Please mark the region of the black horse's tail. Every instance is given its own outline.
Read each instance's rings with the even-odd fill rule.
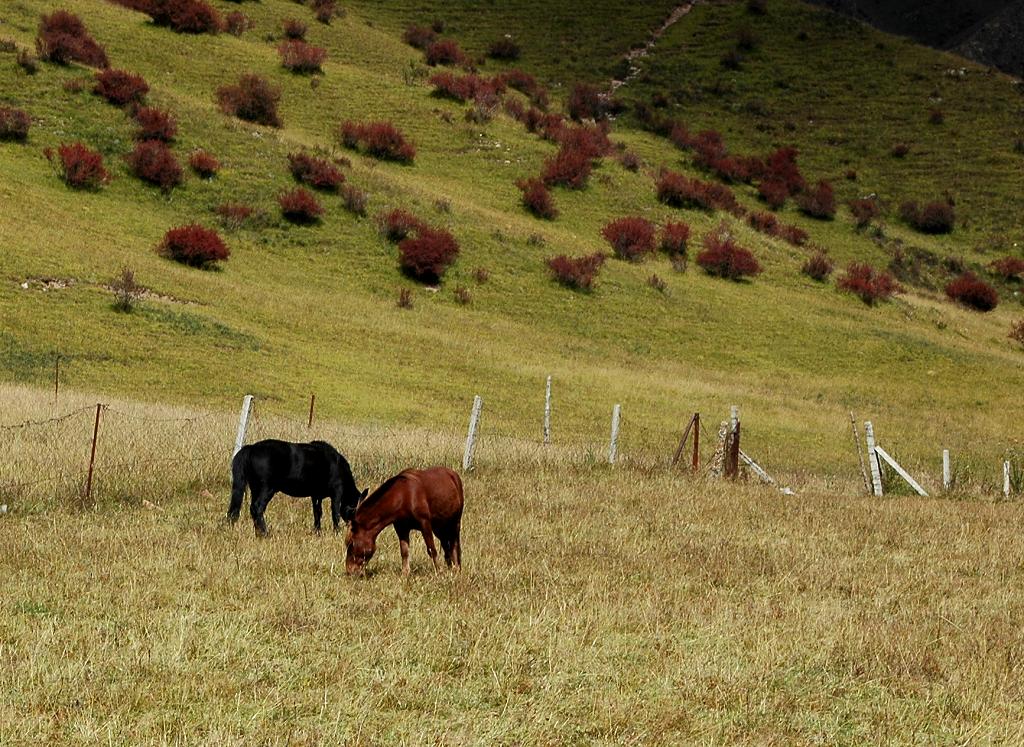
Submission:
[[[238,519],[240,513],[244,498],[247,482],[245,474],[245,465],[247,456],[246,452],[249,447],[245,446],[234,457],[232,461],[232,489],[230,503],[227,515],[229,520],[233,523]]]

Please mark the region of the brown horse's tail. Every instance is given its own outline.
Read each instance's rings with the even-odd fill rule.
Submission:
[[[249,447],[245,446],[235,455],[232,461],[232,491],[227,516],[230,522],[234,523],[238,519],[244,498],[247,482],[245,474],[245,467],[247,456],[246,452]]]

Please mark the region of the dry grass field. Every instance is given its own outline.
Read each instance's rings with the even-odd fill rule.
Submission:
[[[111,402],[110,408],[140,422],[131,439],[106,431],[121,459],[98,471],[96,502],[86,507],[38,496],[0,519],[0,744],[539,744],[1018,744],[1024,737],[1022,505],[973,499],[867,498],[808,485],[795,497],[755,485],[696,479],[637,458],[611,468],[581,452],[492,441],[466,479],[465,566],[461,575],[434,574],[415,536],[412,578],[402,579],[396,539],[386,532],[365,580],[345,577],[343,538],[312,535],[309,502],[277,497],[267,513],[272,537],[258,542],[247,522],[226,526],[227,468],[235,416]],[[458,462],[460,434],[406,430],[356,431],[327,422],[315,427],[349,454],[361,488],[407,466]],[[181,451],[169,428],[183,417],[206,419],[186,435],[194,454],[177,469],[164,464]],[[9,386],[2,393],[19,416],[39,411],[47,395]],[[257,418],[254,429],[298,436],[304,425]],[[7,440],[5,457],[43,452],[28,442]]]

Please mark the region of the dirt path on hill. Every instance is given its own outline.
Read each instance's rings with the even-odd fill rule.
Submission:
[[[676,6],[659,28],[653,31],[644,45],[630,49],[624,57],[629,64],[629,71],[624,79],[612,79],[608,94],[614,94],[618,89],[632,81],[640,74],[641,70],[637,62],[650,54],[659,39],[665,34],[667,30],[690,12],[697,3],[697,0]]]

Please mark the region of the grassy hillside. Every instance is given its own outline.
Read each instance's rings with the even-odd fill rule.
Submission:
[[[1005,337],[1011,321],[1022,316],[1012,287],[997,311],[983,316],[949,304],[939,291],[918,288],[876,309],[798,273],[807,252],[734,225],[766,269],[755,281],[735,285],[693,269],[676,275],[663,257],[637,266],[612,259],[591,294],[568,292],[547,278],[545,257],[607,249],[598,232],[607,220],[629,213],[692,222],[698,239],[724,216],[670,209],[656,202],[650,169],[632,173],[606,158],[583,192],[556,190],[560,219],[542,223],[521,209],[514,179],[535,174],[555,149],[503,115],[484,126],[463,122],[463,106],[430,97],[428,86],[406,80],[422,55],[399,40],[404,23],[442,17],[472,53],[502,33],[514,33],[524,48],[522,65],[554,83],[557,99],[577,77],[600,76],[662,20],[668,6],[588,16],[578,32],[593,43],[578,45],[565,29],[572,5],[548,4],[549,26],[515,4],[471,16],[469,6],[351,4],[349,15],[326,26],[312,22],[308,9],[282,0],[243,5],[257,26],[242,36],[181,36],[152,25],[140,14],[97,0],[75,0],[64,5],[79,13],[113,60],[151,82],[150,102],[176,111],[182,127],[174,150],[182,161],[198,146],[221,158],[225,169],[209,183],[191,176],[168,197],[130,176],[121,157],[131,149],[133,127],[126,115],[89,93],[65,90],[65,81],[91,78],[91,70],[45,64],[31,77],[14,64],[14,53],[0,53],[1,98],[36,118],[28,144],[1,144],[4,268],[0,369],[8,379],[44,385],[59,352],[68,385],[147,399],[231,407],[248,391],[272,411],[300,413],[314,390],[324,414],[351,421],[462,428],[473,393],[485,396],[485,427],[498,434],[533,436],[538,432],[544,377],[555,376],[555,437],[581,445],[603,441],[612,404],[624,404],[624,448],[668,452],[681,420],[696,409],[715,421],[733,403],[743,405],[749,447],[779,473],[854,476],[846,413],[870,417],[910,463],[932,469],[943,445],[979,464],[979,475],[995,480],[994,465],[1009,447],[1021,354]],[[766,18],[748,19],[740,6],[701,6],[671,29],[623,98],[669,88],[677,116],[722,130],[734,151],[752,153],[793,141],[809,178],[836,177],[853,166],[859,181],[836,183],[842,197],[875,190],[891,202],[954,190],[965,225],[948,237],[922,238],[888,215],[882,240],[856,232],[844,208],[835,222],[815,222],[786,207],[783,218],[804,228],[842,264],[854,258],[885,266],[894,242],[977,264],[1001,255],[975,249],[1001,241],[1000,253],[1019,252],[1021,214],[1015,208],[1012,124],[1021,104],[1008,80],[970,69],[965,80],[942,78],[954,59],[849,25],[830,28],[817,10],[780,0]],[[274,197],[291,183],[284,156],[303,146],[350,158],[348,179],[371,193],[369,218],[351,217],[332,196],[322,225],[297,228],[279,219]],[[394,248],[379,236],[372,216],[400,205],[454,231],[463,254],[436,293],[401,277]],[[201,272],[161,259],[152,250],[169,227],[197,220],[214,226],[216,205],[239,200],[266,211],[266,225],[225,233],[233,255],[221,271]],[[252,69],[283,87],[282,129],[264,128],[232,120],[216,110],[213,91]],[[419,152],[412,166],[383,163],[339,149],[335,128],[349,119],[390,118],[414,140]],[[70,191],[56,178],[41,149],[77,138],[104,152],[115,179],[97,194]],[[307,17],[310,40],[330,53],[318,86],[281,68],[275,48],[283,18]],[[687,155],[624,119],[614,124],[612,137],[639,153],[651,170],[665,164],[694,174]],[[131,315],[115,313],[104,286],[126,264],[157,295]],[[39,17],[51,4],[27,0],[4,9],[0,34],[30,47]],[[720,74],[717,59],[739,25],[753,25],[762,44],[737,74]],[[929,128],[924,90],[941,85],[948,124]],[[869,88],[862,60],[882,57],[893,73]],[[897,163],[886,154],[896,134],[914,144],[911,157]],[[825,82],[813,61],[828,54],[846,62]],[[695,92],[721,76],[733,92],[713,100]],[[744,114],[744,100],[766,98],[771,117]],[[413,288],[415,309],[396,309],[398,287]],[[68,288],[44,291],[36,278],[66,279]],[[457,304],[453,290],[461,284],[473,295],[469,306]],[[652,272],[667,280],[663,295],[646,285]],[[741,203],[758,207],[752,189],[737,189]],[[483,286],[472,280],[478,266],[491,272]],[[556,49],[572,42],[576,60]],[[794,38],[806,25],[810,41]]]

